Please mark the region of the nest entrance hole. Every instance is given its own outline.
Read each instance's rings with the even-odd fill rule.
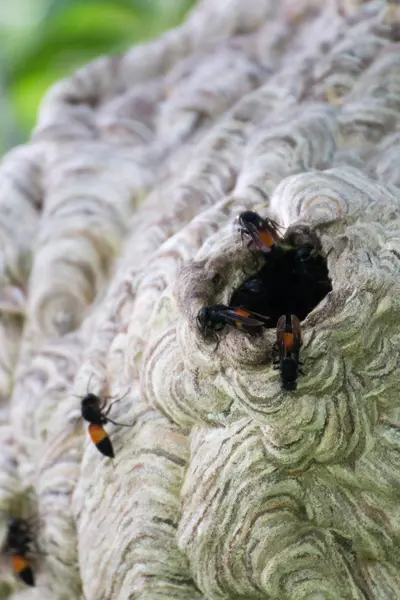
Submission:
[[[278,320],[283,314],[295,314],[301,322],[313,310],[332,289],[332,285],[329,276],[326,257],[312,245],[286,248],[276,245],[271,251],[265,254],[265,263],[258,272],[246,280],[233,292],[230,302],[230,306],[241,307],[268,317],[266,328],[275,328]]]

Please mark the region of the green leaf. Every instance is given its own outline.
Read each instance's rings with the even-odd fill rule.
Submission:
[[[32,11],[37,7],[39,17],[34,20],[35,26],[0,28],[0,55],[4,54],[2,84],[6,89],[6,95],[16,115],[19,127],[25,131],[29,131],[35,123],[37,108],[47,89],[55,82],[69,75],[78,68],[100,55],[108,55],[122,52],[134,45],[161,34],[164,30],[179,24],[190,7],[194,4],[194,0],[29,0],[30,4],[26,5]],[[24,5],[28,0],[13,0]]]

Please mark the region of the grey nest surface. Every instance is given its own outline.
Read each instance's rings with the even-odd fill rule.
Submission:
[[[5,541],[9,517],[36,517],[27,559],[35,576],[35,586],[23,584],[10,548],[4,547],[0,566],[0,600],[397,600],[400,596],[400,7],[397,2],[344,0],[203,0],[178,29],[120,56],[100,58],[54,86],[43,100],[31,141],[7,154],[0,166],[0,534]],[[294,392],[283,389],[272,361],[276,330],[268,327],[253,337],[229,325],[219,333],[218,347],[200,333],[195,320],[201,307],[229,303],[235,290],[260,267],[238,232],[237,215],[249,209],[276,221],[284,232],[308,230],[319,237],[333,289],[301,320],[303,373]],[[115,451],[114,461],[102,456],[95,445],[102,430],[88,427],[81,414],[81,399],[89,392],[108,402],[119,398],[108,417],[133,427],[103,424]]]

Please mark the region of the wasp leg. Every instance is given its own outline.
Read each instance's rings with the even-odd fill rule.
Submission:
[[[132,427],[136,424],[136,420],[131,424],[125,424],[117,422],[107,417],[107,422],[110,422],[115,425],[119,426],[128,427]]]
[[[38,541],[35,537],[29,539],[30,550],[34,552],[36,555],[45,557],[50,555],[49,554],[49,553],[42,550],[39,545]]]
[[[33,544],[35,555],[41,556],[44,557],[50,556],[50,553],[46,552],[39,548],[36,542],[33,542]]]
[[[124,399],[129,393],[129,389],[122,397],[118,398],[109,404],[106,411],[103,412],[104,416],[107,416],[109,413],[113,405]],[[107,402],[107,400],[105,400],[105,401],[101,408],[102,412]]]
[[[92,379],[94,375],[94,373],[92,372],[88,380],[86,392],[86,396],[89,392],[89,390]]]
[[[216,352],[219,346],[220,342],[220,338],[217,334],[217,333],[214,332],[214,334],[216,341],[216,345],[214,349],[214,352]]]

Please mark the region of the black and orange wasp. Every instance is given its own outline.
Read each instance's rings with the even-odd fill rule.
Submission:
[[[7,535],[5,545],[5,553],[11,556],[13,570],[18,577],[28,586],[35,586],[35,581],[34,572],[31,563],[31,558],[33,542],[33,537],[31,527],[27,520],[20,518],[13,517],[8,520],[7,531]]]
[[[268,253],[272,251],[280,241],[282,238],[280,231],[281,227],[274,221],[268,217],[264,218],[254,211],[244,211],[238,216],[239,230],[242,240],[245,237],[250,238],[247,245],[250,250],[252,247],[263,253]]]
[[[110,403],[106,409],[107,399],[102,401],[100,397],[93,393],[87,392],[85,396],[81,399],[81,417],[89,423],[88,430],[91,440],[99,451],[105,456],[113,459],[115,455],[113,447],[109,436],[107,432],[104,428],[104,425],[109,422],[115,425],[125,427],[133,427],[135,423],[130,424],[120,423],[113,420],[108,416],[111,409],[114,404],[125,398],[127,394]]]
[[[215,334],[223,329],[227,325],[241,329],[248,333],[260,333],[262,328],[268,324],[268,317],[250,311],[241,307],[233,307],[220,304],[201,308],[196,318],[197,326],[201,334],[205,336],[211,333]]]
[[[277,326],[277,340],[275,346],[278,356],[274,361],[275,367],[280,370],[281,385],[283,390],[295,390],[297,386],[298,373],[304,374],[300,367],[301,363],[299,359],[300,349],[302,343],[300,322],[296,315],[292,314],[287,314],[282,316],[278,319]]]

